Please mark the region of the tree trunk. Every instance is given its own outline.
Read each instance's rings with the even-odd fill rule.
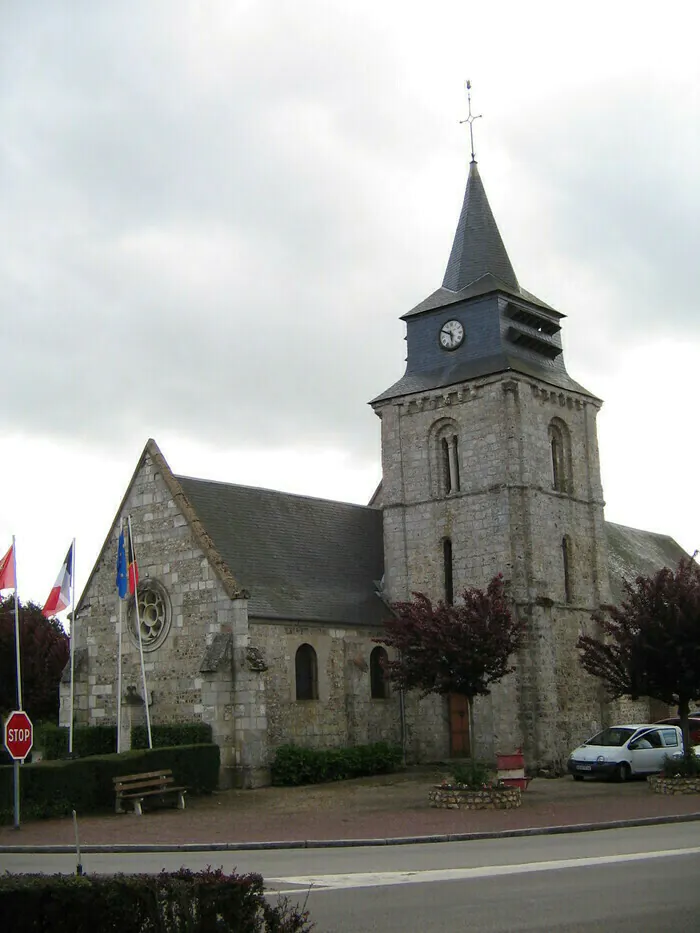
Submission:
[[[684,758],[688,761],[692,756],[692,746],[690,740],[689,717],[689,700],[687,696],[683,695],[679,695],[678,709],[680,720],[680,726],[683,738]]]

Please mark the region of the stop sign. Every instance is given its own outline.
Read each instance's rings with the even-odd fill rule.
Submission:
[[[24,760],[33,746],[33,725],[27,714],[23,711],[12,711],[5,724],[4,744],[12,758],[16,760]]]

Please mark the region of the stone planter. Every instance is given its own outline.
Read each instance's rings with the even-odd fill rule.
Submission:
[[[693,777],[667,777],[660,775],[653,775],[646,778],[651,789],[655,793],[668,795],[687,794],[700,794],[700,775]]]
[[[456,786],[448,786],[436,785],[429,793],[430,806],[435,808],[470,810],[495,809],[512,809],[520,807],[522,800],[522,793],[519,787],[487,788],[477,790]]]

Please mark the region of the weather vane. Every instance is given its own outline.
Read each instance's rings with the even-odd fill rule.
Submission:
[[[471,89],[471,81],[467,79],[466,84],[468,100],[468,117],[464,120],[460,121],[460,124],[468,123],[469,125],[471,145],[471,161],[475,162],[474,142],[473,131],[473,122],[477,119],[482,118],[481,114],[477,115],[473,115],[471,111],[471,97],[470,93]]]

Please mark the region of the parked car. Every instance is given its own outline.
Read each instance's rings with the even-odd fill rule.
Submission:
[[[694,710],[689,712],[689,726],[691,743],[695,746],[700,744],[700,710]],[[673,717],[656,722],[659,724],[680,726],[680,717]]]
[[[577,781],[585,777],[602,775],[624,781],[634,775],[642,775],[662,771],[666,757],[681,759],[683,755],[682,733],[678,726],[653,724],[623,724],[604,729],[573,750],[568,762],[568,770]]]

